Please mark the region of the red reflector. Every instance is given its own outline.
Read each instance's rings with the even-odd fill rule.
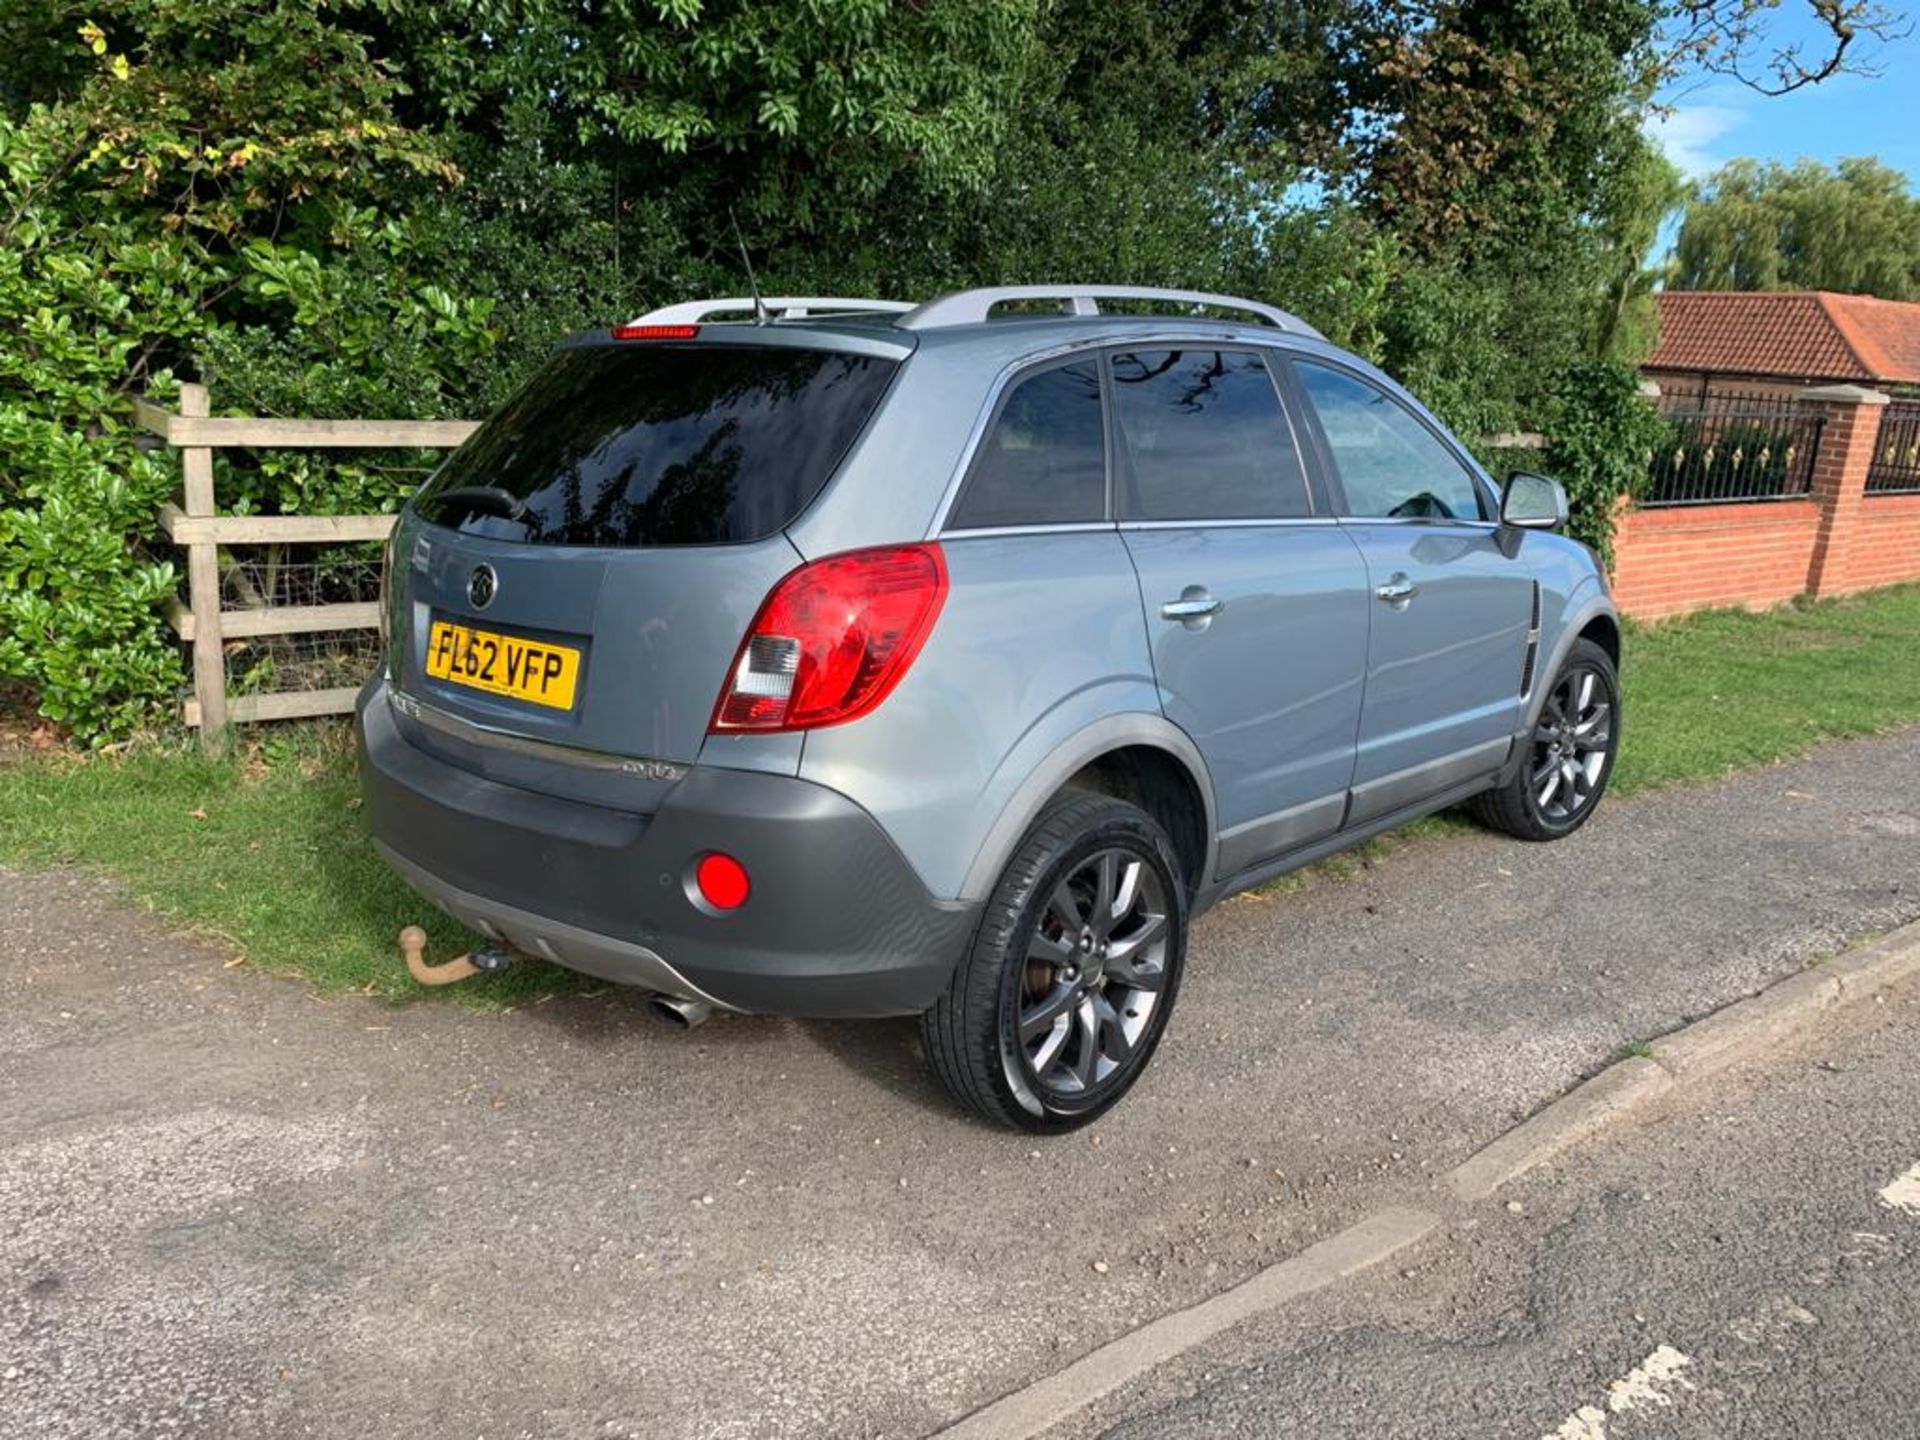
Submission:
[[[665,324],[642,324],[635,323],[613,326],[609,332],[614,340],[679,340],[696,338],[700,329],[699,325]]]
[[[706,855],[698,864],[695,877],[697,886],[703,899],[716,910],[732,910],[745,903],[750,893],[749,877],[743,866],[731,856],[717,852]]]
[[[804,565],[785,576],[767,597],[741,645],[710,722],[714,732],[798,730],[848,722],[876,708],[902,678],[923,645],[941,609],[949,583],[940,545],[926,543],[847,552]]]

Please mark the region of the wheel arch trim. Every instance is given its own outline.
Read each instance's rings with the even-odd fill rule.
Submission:
[[[1551,688],[1551,677],[1556,675],[1573,647],[1594,619],[1604,618],[1610,621],[1618,632],[1621,628],[1617,610],[1604,591],[1597,591],[1581,601],[1576,590],[1562,611],[1563,620],[1552,651],[1539,668],[1523,724],[1515,734],[1522,736],[1531,735]]]
[[[1187,773],[1201,797],[1206,848],[1203,875],[1212,875],[1219,840],[1211,776],[1197,747],[1186,733],[1163,716],[1136,712],[1108,716],[1079,730],[1051,750],[1032,770],[1005,804],[977,850],[957,898],[964,901],[985,900],[1020,841],[1050,799],[1078,772],[1107,754],[1141,745],[1168,753]]]

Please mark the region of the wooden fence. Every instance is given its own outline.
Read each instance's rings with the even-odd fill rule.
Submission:
[[[377,601],[307,605],[264,605],[234,610],[223,609],[219,551],[223,545],[309,545],[385,541],[395,520],[391,515],[307,516],[220,515],[215,504],[212,452],[221,448],[441,449],[459,446],[477,427],[478,422],[212,418],[205,386],[182,384],[177,414],[137,400],[136,421],[181,454],[182,489],[177,501],[162,506],[158,524],[170,541],[187,552],[187,599],[169,604],[166,618],[181,639],[192,646],[193,696],[183,707],[185,724],[199,729],[204,747],[217,747],[229,723],[350,712],[357,687],[228,697],[224,647],[230,639],[377,628],[379,620]]]

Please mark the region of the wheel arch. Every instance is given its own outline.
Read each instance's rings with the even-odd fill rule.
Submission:
[[[1088,726],[1054,748],[1027,776],[994,822],[967,873],[960,898],[977,901],[988,897],[1015,848],[1049,800],[1068,787],[1096,790],[1131,801],[1155,816],[1173,839],[1191,891],[1202,888],[1214,867],[1217,833],[1213,788],[1203,757],[1187,735],[1163,716],[1146,714],[1112,715]]]
[[[1622,642],[1621,629],[1617,617],[1610,611],[1603,611],[1594,615],[1583,624],[1577,633],[1578,638],[1591,640],[1604,649],[1618,671],[1622,656]]]
[[[1575,644],[1584,639],[1595,639],[1613,658],[1617,668],[1620,654],[1621,634],[1617,612],[1608,596],[1598,589],[1589,589],[1596,583],[1590,580],[1580,588],[1590,593],[1570,596],[1565,616],[1552,649],[1535,672],[1538,677],[1528,701],[1524,723],[1516,730],[1516,738],[1530,734],[1549,694],[1551,677],[1557,674]]]

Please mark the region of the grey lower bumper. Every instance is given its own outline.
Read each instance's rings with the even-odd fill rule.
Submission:
[[[695,765],[649,816],[630,814],[506,785],[442,758],[402,733],[378,681],[362,697],[359,720],[365,814],[382,853],[417,890],[463,922],[567,968],[736,1010],[801,1016],[844,1017],[918,1013],[942,991],[975,932],[980,906],[934,899],[872,817],[839,793],[792,777]],[[736,912],[708,915],[688,899],[687,877],[698,856],[716,849],[738,858],[752,878],[751,896]]]
[[[734,1009],[700,989],[652,950],[545,917],[469,892],[448,883],[376,839],[375,846],[380,855],[413,888],[459,922],[528,955],[614,982]]]

